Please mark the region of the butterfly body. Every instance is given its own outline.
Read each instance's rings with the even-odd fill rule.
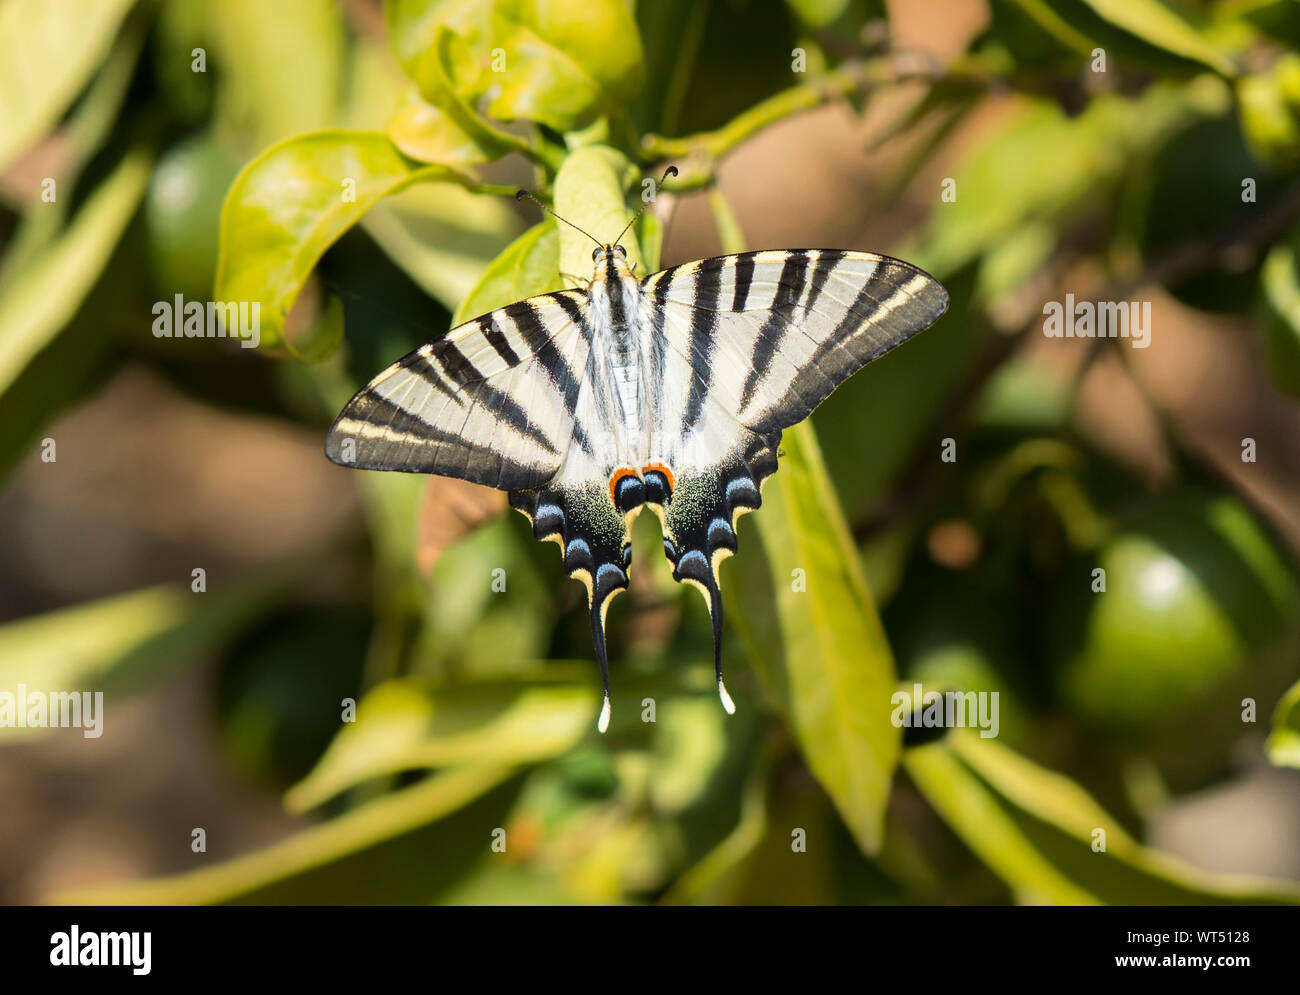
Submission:
[[[327,437],[327,456],[347,466],[452,475],[509,491],[511,504],[530,519],[535,537],[560,544],[565,570],[588,590],[594,644],[607,691],[599,725],[603,732],[610,718],[604,622],[610,600],[628,585],[631,519],[647,507],[659,518],[674,578],[699,588],[710,610],[719,695],[728,711],[733,709],[720,677],[722,610],[717,567],[737,549],[736,523],[741,514],[760,507],[762,483],[776,470],[781,430],[803,419],[855,370],[934,322],[947,307],[947,295],[935,280],[908,263],[875,254],[829,250],[782,250],[713,257],[637,279],[618,246],[604,245],[593,254],[594,270],[588,286],[515,302],[464,324],[386,369],[346,405]]]

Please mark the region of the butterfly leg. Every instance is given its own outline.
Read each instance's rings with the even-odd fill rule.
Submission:
[[[581,581],[587,589],[594,646],[602,677],[603,700],[597,729],[603,733],[607,730],[611,712],[606,639],[606,615],[610,601],[628,586],[631,549],[627,515],[616,506],[609,490],[597,487],[548,486],[532,491],[510,492],[510,504],[530,518],[536,539],[557,541],[563,551],[563,565],[569,576]]]

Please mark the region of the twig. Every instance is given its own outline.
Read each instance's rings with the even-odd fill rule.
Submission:
[[[968,79],[972,84],[985,85],[989,77],[973,67],[962,66],[947,72],[927,56],[905,53],[895,54],[846,64],[827,74],[774,95],[742,113],[718,129],[680,138],[669,138],[648,134],[642,140],[641,157],[646,163],[675,159],[703,159],[711,173],[713,163],[762,129],[796,113],[815,108],[874,86],[914,79]],[[693,179],[684,168],[673,188],[682,189]],[[701,181],[695,181],[696,186],[706,185]]]

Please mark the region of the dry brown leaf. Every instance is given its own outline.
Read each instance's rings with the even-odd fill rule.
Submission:
[[[505,492],[457,479],[436,476],[429,479],[422,498],[416,532],[416,562],[419,570],[427,575],[450,545],[480,526],[504,514],[509,507]]]

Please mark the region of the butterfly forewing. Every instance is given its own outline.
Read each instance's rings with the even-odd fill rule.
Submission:
[[[586,324],[580,319],[585,297],[577,290],[541,296],[506,306],[456,328],[445,338],[421,347],[380,374],[347,404],[330,430],[325,451],[333,461],[358,468],[440,474],[506,490],[535,488],[555,476],[573,439],[584,437],[575,417],[590,348]]]
[[[647,278],[646,296],[664,312],[659,325],[675,352],[688,357],[708,388],[740,423],[760,433],[788,427],[802,420],[853,372],[935,322],[947,307],[948,295],[937,281],[911,264],[882,255],[835,250],[793,250],[743,253],[686,264]]]

